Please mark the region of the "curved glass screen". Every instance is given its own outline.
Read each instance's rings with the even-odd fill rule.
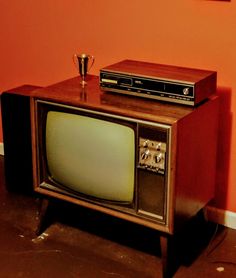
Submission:
[[[132,202],[134,194],[135,166],[135,134],[133,128],[120,124],[87,116],[55,111],[49,111],[47,115],[46,128],[46,151],[48,167],[51,177],[60,184],[77,192],[98,198],[105,199],[112,201]]]

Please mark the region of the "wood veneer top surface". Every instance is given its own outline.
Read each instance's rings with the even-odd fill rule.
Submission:
[[[172,124],[182,118],[193,112],[195,108],[182,105],[165,103],[155,100],[151,100],[138,97],[130,96],[109,92],[104,92],[100,89],[98,76],[89,75],[87,78],[87,84],[84,89],[80,86],[80,77],[75,77],[55,84],[50,86],[33,91],[32,96],[36,98],[65,104],[104,112],[115,113],[120,115],[158,122],[166,124]]]
[[[93,109],[100,111],[119,114],[125,116],[139,118],[145,120],[157,121],[162,123],[171,124],[191,113],[195,108],[181,105],[164,103],[156,100],[151,100],[138,97],[124,95],[116,93],[106,92],[101,91],[99,84],[99,80],[98,76],[89,75],[87,78],[87,84],[84,89],[81,86],[79,77],[72,78],[50,86],[33,91],[32,96],[38,98],[74,106],[78,106],[84,108]]]

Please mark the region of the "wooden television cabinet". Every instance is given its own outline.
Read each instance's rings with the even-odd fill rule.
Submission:
[[[4,142],[6,179],[8,189],[22,192],[37,191],[47,200],[52,197],[70,202],[139,224],[156,230],[160,235],[163,270],[163,277],[170,276],[168,264],[168,246],[169,238],[184,227],[185,223],[200,211],[214,197],[218,124],[218,114],[219,100],[217,96],[213,96],[197,107],[189,107],[181,105],[164,103],[158,101],[128,96],[102,92],[99,87],[98,77],[89,75],[87,87],[81,88],[78,77],[72,78],[44,88],[39,88],[27,85],[4,92],[1,98]],[[40,100],[65,105],[69,107],[76,107],[124,117],[130,119],[137,119],[141,121],[149,121],[170,127],[171,131],[169,140],[168,171],[168,187],[165,192],[166,200],[164,204],[166,213],[166,221],[160,222],[131,213],[77,198],[48,190],[39,188],[37,152],[38,145],[35,135],[35,124],[36,118],[35,106],[36,100]]]

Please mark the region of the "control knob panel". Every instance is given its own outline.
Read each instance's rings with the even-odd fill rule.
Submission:
[[[158,141],[146,139],[141,137],[139,140],[139,156],[138,167],[144,169],[162,174],[166,173],[165,172],[166,149],[166,143]]]

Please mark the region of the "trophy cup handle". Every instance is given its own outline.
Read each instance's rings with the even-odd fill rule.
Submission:
[[[74,54],[72,58],[74,64],[77,70],[79,71],[78,61],[78,57],[77,54]]]
[[[93,55],[89,55],[89,59],[91,60],[90,65],[88,71],[89,72],[93,65],[95,61],[95,57]]]

